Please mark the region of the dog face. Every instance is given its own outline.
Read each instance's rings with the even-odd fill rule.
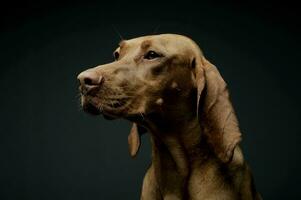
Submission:
[[[94,114],[98,114],[102,113],[106,116],[113,117],[133,118],[161,111],[172,110],[179,102],[183,103],[190,95],[192,88],[195,88],[195,84],[193,72],[193,44],[190,39],[183,36],[164,34],[166,35],[159,35],[142,37],[120,42],[119,46],[114,52],[115,61],[111,63],[95,67],[87,70],[79,74],[81,98],[83,109],[88,112]]]
[[[234,149],[241,137],[237,119],[230,100],[226,84],[215,66],[205,59],[197,44],[187,37],[173,34],[158,35],[141,37],[121,42],[114,54],[116,61],[87,70],[77,75],[80,82],[81,100],[84,111],[94,114],[102,114],[110,118],[122,117],[135,122],[128,138],[131,156],[135,156],[140,145],[141,126],[148,127],[156,127],[157,132],[173,132],[182,126],[183,122],[198,119],[201,132],[217,156],[225,163],[232,159]]]

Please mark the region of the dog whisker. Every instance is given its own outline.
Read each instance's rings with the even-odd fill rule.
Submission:
[[[114,31],[116,32],[122,42],[124,40],[123,36],[121,34],[113,24],[111,25]]]

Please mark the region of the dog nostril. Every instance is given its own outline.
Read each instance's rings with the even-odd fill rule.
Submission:
[[[88,78],[84,78],[84,84],[87,85],[93,85],[93,83],[92,79]]]

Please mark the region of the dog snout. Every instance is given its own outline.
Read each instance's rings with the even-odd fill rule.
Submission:
[[[103,76],[100,75],[95,72],[91,71],[85,71],[81,73],[80,73],[77,78],[80,82],[81,85],[88,86],[95,86],[100,85],[103,81]]]
[[[95,72],[91,71],[85,71],[81,73],[80,73],[77,78],[79,81],[82,89],[81,90],[83,94],[86,94],[94,89],[99,88],[103,82],[104,80],[103,76]]]

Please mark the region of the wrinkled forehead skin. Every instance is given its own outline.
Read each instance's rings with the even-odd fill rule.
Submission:
[[[159,34],[161,35],[156,35],[144,36],[132,39],[126,40],[121,41],[118,48],[115,50],[120,51],[121,58],[125,53],[128,55],[134,55],[138,53],[142,49],[146,49],[160,52],[165,55],[172,55],[187,56],[187,54],[193,54],[197,53],[198,54],[202,54],[198,46],[194,41],[187,37],[182,35],[172,34]],[[200,55],[193,55],[198,56]]]

